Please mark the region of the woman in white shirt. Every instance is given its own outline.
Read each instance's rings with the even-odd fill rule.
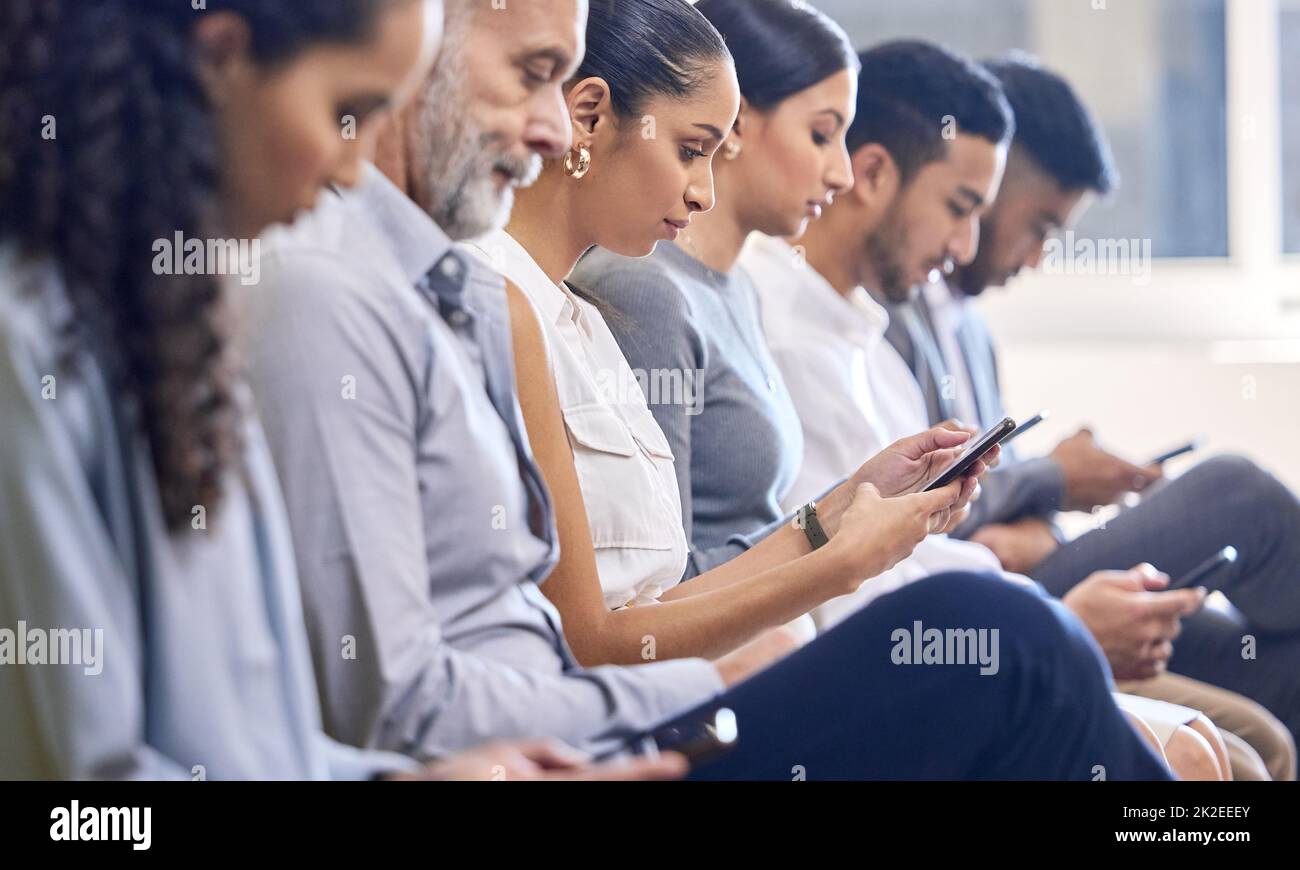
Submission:
[[[679,582],[688,553],[672,453],[645,400],[642,389],[598,310],[563,284],[552,280],[507,230],[497,230],[469,244],[523,292],[542,326],[548,359],[586,504],[605,604],[610,610],[653,603]]]

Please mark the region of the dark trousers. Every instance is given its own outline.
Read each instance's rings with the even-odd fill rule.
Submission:
[[[738,717],[739,739],[733,752],[693,769],[693,779],[1168,779],[1165,768],[1132,729],[1112,699],[1109,671],[1089,632],[1066,608],[1042,594],[988,575],[949,573],[921,580],[881,598],[791,656],[729,690],[716,701],[685,714],[676,721],[696,721],[718,705],[730,707]],[[997,672],[982,675],[980,663],[900,664],[900,630],[915,634],[920,629],[996,629]]]
[[[1286,486],[1248,460],[1233,455],[1209,458],[1143,499],[1142,503],[1059,549],[1030,574],[1059,597],[1095,570],[1129,568],[1145,560],[1171,576],[1171,585],[1221,548],[1230,544],[1240,551],[1236,565],[1204,580],[1201,585],[1222,591],[1236,609],[1230,616],[1206,609],[1184,620],[1170,665],[1172,671],[1243,694],[1265,706],[1295,734],[1300,734],[1300,556],[1300,502]]]

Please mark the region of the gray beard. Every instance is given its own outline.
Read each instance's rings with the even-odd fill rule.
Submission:
[[[431,88],[420,111],[411,148],[419,175],[419,204],[453,241],[473,238],[505,226],[509,219],[514,199],[514,186],[527,186],[535,180],[541,169],[541,159],[537,154],[525,161],[503,154],[495,137],[484,133],[470,116],[468,101],[460,94],[461,88],[450,89],[435,83]],[[499,167],[515,181],[499,191],[494,172]]]

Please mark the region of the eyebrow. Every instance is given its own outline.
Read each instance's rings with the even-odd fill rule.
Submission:
[[[696,123],[694,126],[708,132],[711,137],[718,140],[725,138],[722,132],[716,127],[710,124],[702,123]]]
[[[829,114],[834,116],[839,127],[843,127],[845,124],[845,117],[837,110],[828,108],[815,113],[819,115]]]
[[[526,49],[517,56],[519,61],[528,61],[540,58],[550,59],[555,65],[557,75],[565,72],[572,61],[571,55],[559,48],[554,46]]]
[[[973,207],[978,207],[984,204],[984,197],[978,193],[964,186],[960,186],[958,192],[962,195],[969,199]]]

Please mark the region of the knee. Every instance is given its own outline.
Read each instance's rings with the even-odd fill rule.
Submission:
[[[1170,766],[1180,779],[1191,781],[1220,781],[1225,778],[1217,757],[1209,743],[1203,736],[1184,724],[1178,727],[1164,748]]]
[[[1270,755],[1265,756],[1270,773],[1275,781],[1295,781],[1297,777],[1297,753],[1295,741],[1289,730],[1279,722],[1277,730],[1271,734],[1273,739]]]
[[[1263,506],[1274,510],[1296,509],[1300,507],[1290,489],[1270,473],[1246,457],[1235,454],[1222,454],[1209,458],[1188,472],[1187,476],[1197,480],[1218,499],[1226,498],[1240,500],[1242,511]]]
[[[1257,721],[1253,723],[1248,733],[1243,731],[1242,735],[1263,760],[1271,777],[1276,781],[1295,781],[1297,776],[1297,752],[1294,738],[1286,725],[1261,706],[1255,711]]]
[[[1149,724],[1139,716],[1129,710],[1121,710],[1131,726],[1156,755],[1168,764],[1168,760],[1165,755],[1164,750],[1156,734]]]
[[[1231,765],[1226,744],[1218,728],[1208,717],[1201,713],[1185,726],[1203,738],[1214,754],[1222,779],[1226,781],[1233,779]]]
[[[1034,624],[1042,621],[1047,614],[1047,596],[1036,587],[1031,588],[1010,582],[995,573],[952,571],[930,576],[910,584],[880,599],[880,604],[937,620],[959,620],[966,624],[988,624],[1012,621]]]
[[[1017,661],[1042,666],[1052,663],[1061,676],[1076,680],[1097,677],[1094,688],[1108,692],[1109,673],[1099,649],[1088,630],[1069,609],[1040,588],[1010,582],[998,575],[972,572],[949,572],[922,579],[879,600],[877,604],[898,607],[900,619],[905,614],[935,627],[999,628],[999,646],[1004,664]]]

